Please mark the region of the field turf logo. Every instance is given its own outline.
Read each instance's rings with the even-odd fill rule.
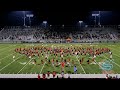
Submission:
[[[112,70],[113,66],[110,62],[112,61],[110,60],[106,60],[102,65],[102,69],[105,70]]]

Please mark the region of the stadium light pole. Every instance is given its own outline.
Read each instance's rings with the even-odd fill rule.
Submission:
[[[25,23],[25,17],[26,19],[25,11],[23,11],[23,17],[24,25],[22,26],[26,26]]]
[[[50,30],[52,26],[53,25],[50,25]]]
[[[47,21],[43,21],[43,24],[45,24],[45,29],[46,27]]]
[[[80,25],[81,28],[81,25],[83,22],[84,21],[79,21]]]
[[[99,10],[99,20],[98,25],[100,26],[101,25],[100,20],[101,16],[101,12]]]
[[[62,26],[62,29],[64,29],[64,23]]]
[[[95,17],[95,27],[96,25],[96,17],[100,15],[98,14],[93,14],[91,15]]]
[[[62,26],[64,29],[64,24]]]
[[[31,27],[31,18],[35,15],[31,14],[28,14],[25,16],[29,18],[29,24]]]

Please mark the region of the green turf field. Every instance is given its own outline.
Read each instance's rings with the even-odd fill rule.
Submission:
[[[44,60],[44,57],[40,56],[41,57],[33,57],[36,59],[37,63],[36,65],[31,63],[33,62],[33,59],[30,59],[23,54],[16,53],[14,50],[17,48],[23,47],[25,48],[29,47],[33,47],[33,44],[0,44],[0,73],[3,74],[22,74],[28,74],[43,73],[47,73],[47,71],[53,72],[54,71],[58,72],[56,73],[61,73],[61,66],[55,67],[57,66],[52,66],[52,64],[48,64],[48,62],[46,62],[43,64],[41,63],[41,59]],[[91,58],[89,55],[84,56],[81,55],[77,56],[72,56],[68,55],[67,57],[62,57],[65,59],[70,58],[71,60],[71,67],[65,67],[64,71],[66,72],[64,73],[74,73],[74,65],[72,64],[72,60],[74,60],[74,64],[77,66],[78,72],[76,73],[81,74],[101,74],[105,71],[101,69],[101,63],[106,61],[109,57],[108,53],[106,53],[96,57],[96,63],[92,64],[93,63],[89,64],[88,65],[86,61]],[[64,47],[62,48],[71,47],[92,47],[94,46],[95,48],[104,47],[104,48],[107,47],[111,49],[112,53],[112,57],[113,57],[112,61],[109,60],[110,64],[114,65],[113,66],[113,68],[107,72],[115,74],[120,74],[120,43],[110,43],[92,44],[93,45],[87,44],[72,43],[68,43],[66,44],[34,44],[34,46],[42,46],[42,45],[46,47],[53,47],[51,48],[58,47]],[[84,61],[81,65],[79,62],[79,58],[81,58],[84,57],[85,60]],[[55,57],[52,55],[47,58],[49,59]],[[60,57],[57,57],[58,61],[60,60]],[[15,58],[13,61],[13,56],[15,56]]]

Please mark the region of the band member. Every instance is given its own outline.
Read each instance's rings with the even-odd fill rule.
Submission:
[[[40,75],[38,73],[38,79],[40,79]]]
[[[112,59],[112,52],[108,52],[110,53],[110,59]]]
[[[80,64],[82,64],[82,60],[80,60]]]
[[[56,62],[56,66],[60,65],[59,64],[57,59]]]
[[[53,78],[55,78],[56,74],[55,70],[54,72],[53,70]]]
[[[54,67],[54,59],[52,59],[52,64]]]
[[[50,72],[48,70],[47,75],[48,78],[50,76]]]
[[[68,66],[72,66],[70,64],[70,59],[68,59],[67,64]]]
[[[36,64],[36,60],[34,58],[34,64]]]
[[[90,64],[90,62],[91,61],[87,60],[87,63]]]
[[[72,64],[74,65],[74,60],[72,60]]]
[[[65,64],[62,60],[61,65],[62,71],[64,71],[64,68]]]
[[[41,63],[44,64],[44,62],[45,61],[41,60]]]
[[[50,58],[48,61],[49,65],[50,63]]]

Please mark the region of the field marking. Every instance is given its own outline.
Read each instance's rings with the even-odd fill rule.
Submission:
[[[41,73],[46,63],[47,62],[45,62],[41,69],[40,73]]]
[[[120,57],[120,56],[116,55],[118,54],[112,54],[118,57]]]
[[[115,51],[118,51],[112,47],[108,46],[109,47]],[[120,56],[117,55],[117,54],[113,54],[116,55],[118,57],[120,57]],[[120,52],[119,50],[118,52]]]
[[[33,58],[30,60],[29,61],[25,66],[24,66],[19,70],[17,74],[23,70],[27,65],[29,63],[30,63],[30,62]]]
[[[1,52],[1,50],[4,51],[4,49],[11,47],[10,45],[9,47],[7,47],[0,49]]]
[[[115,63],[119,68],[120,66],[120,65],[116,63],[113,61],[111,62]]]
[[[4,50],[4,49],[9,48],[5,46],[4,48],[2,46],[0,50],[0,51]],[[9,47],[10,47],[10,46],[9,45]]]
[[[11,64],[19,58],[23,56],[22,54],[21,56],[11,62],[2,68],[1,67],[0,72],[2,70]],[[14,46],[16,46],[15,44]],[[20,46],[21,46],[21,45],[20,44]],[[12,49],[13,49],[13,48],[12,47]],[[10,50],[9,49],[9,51],[10,51]],[[13,54],[14,54],[14,53],[13,52]]]
[[[2,70],[14,62],[19,58],[22,56],[19,57],[8,64],[2,68],[1,67],[0,72]]]
[[[113,55],[117,56],[118,57],[120,57],[120,56],[118,56],[118,55],[113,53]],[[118,51],[116,50],[112,48],[114,51]]]
[[[2,46],[1,44],[0,51],[6,47],[7,46]]]
[[[113,61],[111,62],[114,63],[119,67],[120,67],[120,65]],[[103,56],[108,59],[104,54]]]
[[[11,56],[17,52],[13,52],[15,53],[10,54],[5,57],[0,59],[0,61],[3,60],[3,59],[8,57]],[[16,46],[16,45],[15,44],[15,46]],[[21,45],[20,44],[20,46],[21,46]]]
[[[85,70],[84,69],[80,63],[80,65],[84,73],[86,74]],[[76,57],[78,61],[79,62],[78,58]]]
[[[120,67],[120,65],[113,61],[111,62],[113,63],[119,67]],[[120,56],[116,55],[118,54],[112,54],[118,57],[120,57]],[[113,48],[109,46],[111,48],[115,51],[118,51]],[[108,59],[108,56],[107,58],[104,54],[103,56]],[[120,52],[120,51],[119,50],[119,52]]]
[[[47,61],[46,60],[42,68],[41,69],[40,73],[41,73]],[[49,56],[48,57],[49,59]]]
[[[0,61],[10,56],[11,56],[17,52],[10,54],[5,57],[0,59]]]
[[[102,69],[102,67],[96,62],[98,61],[94,60],[96,64],[97,63],[99,66],[100,68],[108,74],[108,72]]]
[[[0,55],[4,53],[12,50],[13,49],[14,51],[14,48],[10,49],[8,51],[6,50],[1,53],[0,54]]]

